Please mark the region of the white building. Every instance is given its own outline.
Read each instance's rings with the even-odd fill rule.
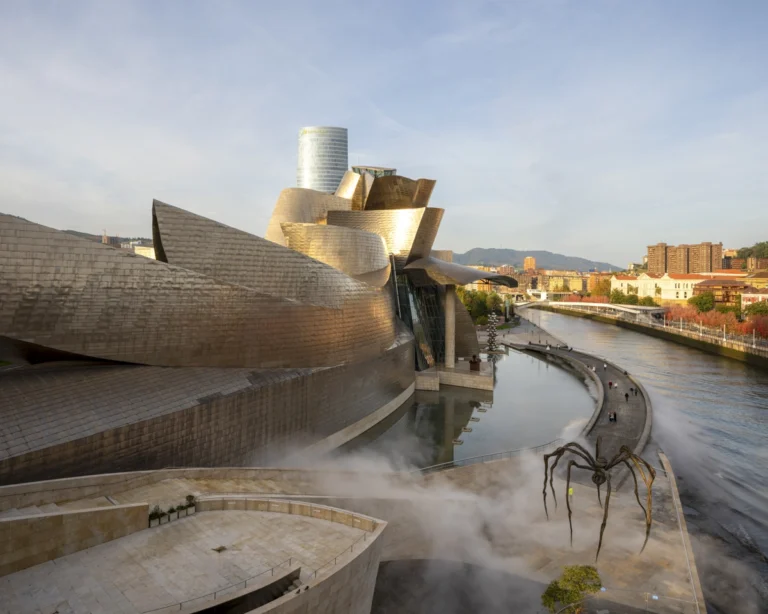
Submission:
[[[625,294],[637,294],[638,298],[650,297],[660,304],[685,304],[693,295],[693,289],[695,285],[713,277],[711,275],[697,274],[673,274],[667,273],[663,275],[651,273],[643,273],[637,276],[623,275],[614,275],[611,279],[611,291],[618,289]]]
[[[299,134],[297,176],[297,187],[304,188],[330,193],[334,193],[348,168],[348,132],[346,128],[336,127],[315,126],[302,128]]]

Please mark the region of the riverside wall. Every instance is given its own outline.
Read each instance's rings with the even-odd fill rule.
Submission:
[[[578,317],[614,325],[637,332],[690,347],[713,354],[737,360],[763,368],[768,368],[768,356],[760,353],[738,349],[744,344],[729,342],[716,342],[698,338],[697,334],[684,331],[674,331],[671,327],[663,328],[658,328],[607,316],[602,314],[589,313],[546,305],[536,305],[534,308],[559,314]]]

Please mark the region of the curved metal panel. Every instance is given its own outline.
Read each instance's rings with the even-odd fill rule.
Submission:
[[[289,248],[335,268],[352,277],[376,287],[381,287],[388,281],[391,267],[386,245],[383,238],[373,233],[345,227],[313,224],[283,223],[282,228]]]
[[[413,180],[409,178],[397,175],[389,175],[375,178],[365,204],[365,210],[385,210],[426,207],[428,203],[436,182],[435,180],[423,179]]]
[[[284,222],[307,223],[326,223],[327,216],[329,211],[352,211],[352,201],[348,199],[318,191],[300,188],[287,188],[280,193],[266,231],[265,238],[270,241],[283,245],[287,244],[280,225]]]
[[[315,442],[366,417],[401,394],[414,382],[413,336],[402,332],[387,350],[368,360],[321,369],[171,368],[145,366],[52,364],[15,369],[0,376],[0,484],[119,471],[155,469],[170,466],[265,466],[287,452]]]
[[[352,204],[351,210],[362,210],[367,196],[366,181],[362,175],[348,169],[345,173],[335,193],[335,196],[350,200]],[[367,187],[370,188],[370,180]]]
[[[163,261],[179,266],[228,283],[240,285],[283,298],[289,298],[316,305],[340,307],[346,295],[363,292],[365,288],[338,270],[289,248],[176,207],[154,200],[153,205],[153,226],[156,230],[154,238],[162,247]]]
[[[444,212],[444,210],[439,208],[425,208],[423,216],[420,223],[409,254],[407,261],[410,262],[429,256],[436,238]]]
[[[409,255],[426,209],[418,209],[385,210],[373,211],[330,211],[328,215],[328,224],[372,232],[381,236],[385,241],[388,252],[403,262]]]
[[[315,263],[313,288],[327,285],[340,295],[339,308],[311,305],[270,294],[267,287],[260,290],[223,282],[205,275],[80,238],[7,215],[0,215],[0,330],[12,345],[15,340],[94,358],[162,366],[293,367],[328,366],[371,358],[390,346],[394,338],[394,312],[390,293],[358,282],[321,263]],[[289,265],[274,269],[275,277],[301,275],[296,266]]]
[[[480,280],[491,280],[495,283],[517,288],[517,281],[507,276],[480,270],[446,261],[429,256],[410,263],[405,266],[405,271],[423,272],[436,282],[443,285],[464,285]]]

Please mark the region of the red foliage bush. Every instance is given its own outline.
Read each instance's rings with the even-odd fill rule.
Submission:
[[[768,316],[753,316],[743,322],[739,322],[734,313],[721,313],[715,310],[703,313],[699,313],[694,307],[677,305],[666,308],[666,320],[676,322],[682,320],[689,323],[700,324],[707,328],[722,330],[724,324],[728,333],[743,335],[751,335],[754,329],[756,336],[768,339]]]

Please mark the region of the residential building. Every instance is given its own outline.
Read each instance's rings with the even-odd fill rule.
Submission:
[[[689,272],[694,273],[707,272],[722,268],[722,243],[716,244],[709,242],[704,242],[699,244],[689,246]]]
[[[299,133],[297,175],[297,187],[328,193],[334,193],[348,168],[348,132],[346,128],[336,127],[315,126],[302,128]]]
[[[733,249],[723,249],[723,258],[730,257],[728,258],[733,258],[737,257],[737,251],[739,250]]]
[[[722,268],[726,269],[735,270],[746,270],[747,264],[747,260],[742,258],[730,257],[723,257],[723,263]]]
[[[752,286],[759,289],[764,289],[768,288],[768,271],[763,271],[750,274],[744,277],[744,280]]]
[[[638,276],[624,275],[614,275],[611,280],[611,291],[619,290],[625,294],[636,294],[639,298],[650,297],[661,304],[685,304],[693,295],[693,290],[696,285],[708,280],[706,276],[698,274],[682,274],[668,273],[661,275],[654,273],[643,273]]]
[[[689,250],[690,246],[686,245],[681,245],[677,246],[667,246],[667,267],[665,272],[677,274],[685,274],[689,273]]]
[[[671,246],[664,243],[648,246],[648,273],[669,273],[682,274],[707,272],[722,268],[723,255],[722,243],[714,244],[710,242],[691,245],[685,244],[675,246]]]
[[[616,274],[611,277],[611,292],[618,290],[626,294],[631,294],[636,293],[638,277],[633,275]]]
[[[614,273],[608,272],[593,272],[588,275],[587,280],[587,291],[591,293],[595,290],[599,282],[606,279],[610,280],[614,275]]]
[[[741,304],[742,310],[752,304],[765,301],[768,302],[768,289],[764,288],[761,289],[753,288],[746,289],[741,292]]]
[[[659,243],[653,246],[648,246],[647,251],[647,255],[648,273],[657,273],[664,274],[667,270],[667,243]]]
[[[714,296],[715,306],[734,307],[739,305],[741,294],[747,290],[752,289],[749,283],[739,279],[708,279],[697,284],[694,288],[694,297],[710,291]]]
[[[755,271],[768,269],[768,258],[747,257],[746,262],[746,267],[747,271],[751,272]]]
[[[523,267],[524,271],[536,271],[536,261],[535,257],[529,256],[524,257]]]

